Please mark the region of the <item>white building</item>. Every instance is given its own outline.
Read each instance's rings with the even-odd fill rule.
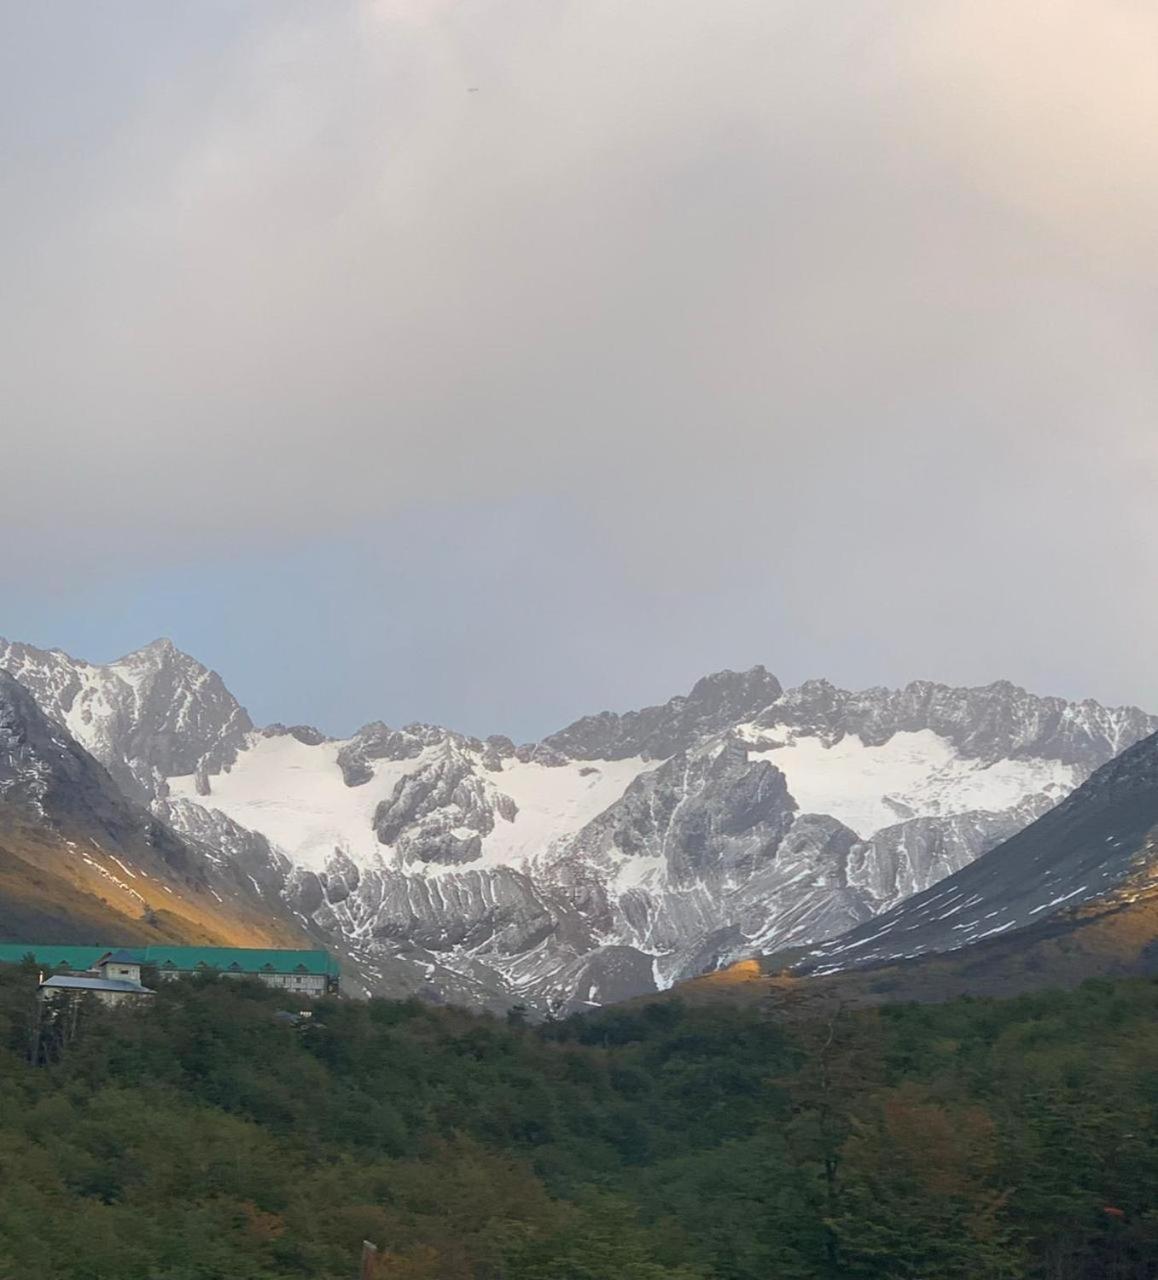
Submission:
[[[99,962],[93,974],[68,975],[58,974],[41,981],[38,996],[43,1000],[64,1001],[90,994],[103,1004],[111,1006],[135,1003],[156,993],[140,983],[140,965],[116,958],[124,953],[113,952]]]

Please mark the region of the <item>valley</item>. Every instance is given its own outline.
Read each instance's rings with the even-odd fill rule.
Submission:
[[[152,823],[180,853],[181,873],[153,891],[146,863],[111,840],[102,857],[57,844],[41,868],[134,922],[127,942],[164,917],[167,930],[230,942],[292,937],[331,947],[343,958],[350,990],[562,1013],[653,993],[750,956],[824,945],[857,949],[862,935],[976,860],[1031,825],[1120,752],[1158,729],[1158,719],[1139,710],[1037,697],[1008,684],[961,690],[919,681],[901,690],[845,691],[819,680],[789,690],[762,667],[707,676],[686,695],[634,712],[586,717],[536,743],[518,745],[499,734],[482,740],[441,726],[370,721],[348,739],[333,739],[311,726],[256,725],[217,674],[163,640],[104,666],[0,640],[0,664],[62,737],[90,756],[139,823]],[[1061,891],[1025,904],[1024,912],[1065,907]],[[995,913],[975,928],[978,941],[1006,920]]]

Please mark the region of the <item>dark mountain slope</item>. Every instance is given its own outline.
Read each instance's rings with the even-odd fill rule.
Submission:
[[[1140,742],[1100,770],[1053,811],[966,868],[882,916],[819,946],[745,961],[676,988],[682,998],[776,1003],[781,1009],[812,1008],[818,1003],[881,1003],[899,1000],[940,1001],[966,995],[1000,997],[1047,988],[1071,988],[1092,977],[1158,976],[1158,734]]]
[[[428,724],[395,729],[374,721],[344,742],[303,727],[257,729],[217,674],[164,641],[103,665],[0,640],[0,667],[17,678],[66,737],[46,781],[61,780],[54,795],[32,796],[58,831],[88,854],[91,839],[141,845],[216,914],[219,903],[250,904],[268,919],[291,920],[355,956],[366,988],[553,1011],[643,993],[754,953],[813,945],[862,923],[963,867],[1043,813],[1118,751],[1158,728],[1158,720],[1138,710],[1036,697],[1006,682],[969,690],[918,681],[901,689],[843,690],[820,680],[787,690],[763,667],[706,676],[685,695],[633,712],[585,717],[539,744],[473,738]],[[80,835],[67,835],[72,777],[69,753],[78,744],[109,771],[119,802],[91,788]],[[142,888],[104,862],[122,891]],[[19,780],[29,794],[39,785],[35,771]],[[145,806],[157,825],[140,827]]]
[[[277,915],[260,897],[244,869],[176,834],[170,827],[126,798],[106,769],[42,712],[30,693],[9,675],[0,671],[0,937],[67,942],[179,940],[259,945],[301,939],[301,932],[288,916]]]
[[[1110,912],[1150,890],[1158,860],[1158,735],[1152,734],[1097,771],[1064,802],[1006,842],[953,875],[875,919],[811,950],[794,965],[794,972],[820,974],[939,952],[952,951],[1044,922],[1058,913],[1072,913],[1086,905]]]
[[[811,1012],[823,1007],[876,1005],[905,1001],[937,1003],[962,997],[1001,998],[1050,989],[1072,989],[1093,978],[1158,977],[1158,883],[1139,884],[1124,898],[1108,897],[1076,908],[1064,909],[1035,924],[952,951],[846,969],[821,975],[800,973],[791,967],[791,953],[748,960],[675,987],[672,994],[682,1000],[775,1006],[780,1013]]]

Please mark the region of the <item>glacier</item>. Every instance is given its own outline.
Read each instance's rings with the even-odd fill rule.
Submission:
[[[371,721],[350,738],[334,739],[309,726],[257,726],[215,673],[163,640],[104,666],[0,639],[0,663],[133,797],[340,950],[354,981],[365,989],[557,1012],[641,994],[756,952],[822,942],[875,917],[951,875],[1048,811],[1119,751],[1158,729],[1158,720],[1140,710],[1038,697],[1006,682],[969,690],[919,681],[899,690],[846,691],[820,680],[787,690],[763,667],[706,676],[687,694],[639,711],[588,716],[537,743],[518,745],[501,735],[481,739],[439,726]]]

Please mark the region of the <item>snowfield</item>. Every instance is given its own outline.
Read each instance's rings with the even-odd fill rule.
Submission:
[[[943,817],[975,811],[999,812],[1016,807],[1027,797],[1042,793],[1058,801],[1083,779],[1073,766],[1046,759],[1004,759],[990,765],[960,756],[952,744],[930,730],[897,733],[881,746],[866,746],[857,735],[848,735],[829,747],[816,736],[800,736],[784,746],[770,750],[750,752],[750,760],[768,760],[785,774],[790,791],[803,812],[831,815],[866,840],[884,828],[915,817]]]
[[[518,806],[518,814],[512,823],[498,817],[494,831],[484,839],[482,861],[488,865],[523,865],[557,841],[576,832],[617,801],[635,778],[657,767],[658,762],[633,758],[613,761],[578,761],[555,767],[509,759],[504,761],[502,772],[490,775],[496,788],[512,798]]]
[[[377,761],[373,781],[358,787],[347,787],[336,761],[342,742],[307,745],[288,735],[265,737],[255,734],[230,770],[212,778],[210,796],[197,795],[193,774],[169,779],[172,796],[220,810],[237,823],[263,834],[298,866],[321,871],[337,849],[346,854],[359,866],[369,865],[379,857],[381,847],[370,824],[379,801],[390,796],[398,780],[422,767],[426,753],[408,761]]]
[[[220,888],[295,917],[318,937],[356,950],[350,961],[371,987],[504,1007],[514,997],[542,1008],[576,1007],[638,995],[760,950],[816,945],[884,915],[1016,834],[1124,748],[1158,731],[1158,718],[1139,710],[1037,697],[1006,681],[965,690],[918,680],[900,689],[844,690],[820,679],[787,690],[764,667],[713,673],[662,705],[583,717],[541,741],[518,745],[502,734],[483,739],[422,722],[395,728],[375,719],[341,742],[307,726],[258,728],[217,674],[163,639],[103,667],[0,639],[0,664],[108,770],[128,798],[191,841]],[[1003,928],[1010,915],[948,900],[931,923],[950,940]],[[1038,885],[1026,912],[1073,889],[1062,882]],[[904,937],[906,954],[924,942]]]
[[[171,796],[216,809],[244,827],[260,832],[300,867],[322,871],[336,850],[346,854],[359,868],[375,864],[386,851],[371,826],[379,802],[390,799],[400,779],[418,773],[444,749],[434,745],[412,759],[374,761],[372,781],[356,787],[346,786],[337,759],[345,741],[308,745],[288,734],[266,737],[254,733],[230,770],[212,777],[210,796],[197,795],[194,774],[169,779]],[[496,812],[494,829],[483,839],[481,856],[470,863],[470,867],[521,866],[555,841],[573,833],[618,800],[632,780],[658,763],[636,758],[616,761],[574,762],[555,767],[508,758],[500,772],[485,771],[478,762],[477,773],[498,792],[511,796],[519,809],[513,821]],[[446,868],[433,865],[424,870],[435,875]],[[462,828],[459,836],[473,835],[472,829]]]

